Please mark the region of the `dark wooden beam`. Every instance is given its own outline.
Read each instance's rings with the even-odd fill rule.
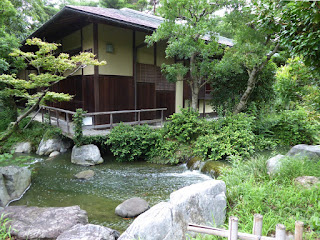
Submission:
[[[154,46],[154,64],[156,67],[157,63],[157,43],[155,43]]]
[[[100,110],[100,106],[99,101],[100,103],[99,88],[99,66],[94,66],[94,106],[95,112],[99,112]],[[93,52],[97,59],[99,59],[98,52],[98,25],[99,24],[95,23],[93,25]]]

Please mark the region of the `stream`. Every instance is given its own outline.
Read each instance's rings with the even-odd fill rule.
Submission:
[[[37,157],[39,161],[31,165],[32,173],[32,186],[20,200],[12,203],[9,205],[22,205],[44,207],[63,207],[75,205],[79,205],[82,209],[87,211],[90,223],[102,225],[123,232],[130,224],[134,220],[130,219],[124,219],[115,215],[114,211],[117,205],[127,199],[134,197],[140,197],[149,202],[151,207],[160,202],[168,200],[170,193],[182,187],[210,179],[210,177],[195,171],[188,170],[185,165],[173,166],[151,164],[144,162],[122,163],[115,162],[113,156],[103,156],[105,163],[90,167],[86,167],[75,165],[70,162],[71,156],[71,152],[60,155],[51,160]],[[95,176],[89,180],[79,180],[74,178],[75,173],[90,169],[95,172]]]

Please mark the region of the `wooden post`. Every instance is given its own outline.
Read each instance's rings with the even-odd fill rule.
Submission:
[[[141,112],[139,110],[138,115],[138,125],[140,125],[141,117]]]
[[[276,227],[276,238],[274,239],[279,240],[286,240],[286,227],[282,224],[277,224]]]
[[[110,128],[112,131],[113,125],[113,115],[111,112],[110,117]]]
[[[50,117],[51,113],[50,115],[50,109],[48,109],[49,121],[50,126],[51,124],[51,115]]]
[[[161,128],[163,125],[163,119],[164,113],[163,115],[163,110],[161,110]]]
[[[295,224],[295,236],[294,240],[303,240],[303,229],[304,223],[300,221],[296,221]]]
[[[263,220],[263,216],[259,214],[255,214],[254,216],[253,229],[253,235],[262,236],[262,230]]]
[[[42,119],[42,123],[44,123],[44,108],[40,107],[41,109]]]
[[[69,124],[69,115],[67,112],[66,114],[67,128],[67,132],[70,133]]]
[[[59,128],[59,117],[57,109],[56,112],[55,110],[56,116],[57,125]]]
[[[238,218],[231,216],[229,219],[229,233],[228,240],[237,240],[238,238]]]

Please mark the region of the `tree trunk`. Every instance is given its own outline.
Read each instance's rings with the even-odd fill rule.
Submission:
[[[280,45],[281,44],[277,43],[273,50],[269,55],[268,53],[266,60],[259,65],[260,66],[255,66],[251,72],[249,73],[249,77],[246,90],[242,96],[239,103],[238,104],[234,109],[234,114],[237,114],[243,111],[246,107],[246,105],[250,96],[250,95],[254,89],[255,85],[257,81],[257,77],[258,75],[263,69],[267,64],[273,55],[277,52]]]
[[[198,111],[198,102],[199,94],[199,90],[198,86],[194,86],[196,85],[195,83],[191,89],[192,98],[191,101],[191,106],[194,111]]]
[[[234,114],[237,114],[243,111],[245,108],[248,101],[249,97],[253,90],[255,86],[257,79],[257,75],[258,73],[256,68],[254,68],[252,72],[250,72],[248,81],[246,90],[242,96],[239,103],[238,104],[235,108],[234,110]]]
[[[0,144],[8,139],[18,128],[19,124],[23,119],[27,117],[36,109],[40,102],[46,94],[47,93],[49,89],[46,89],[41,95],[35,104],[26,111],[26,112],[19,116],[15,122],[11,122],[4,133],[0,136]]]

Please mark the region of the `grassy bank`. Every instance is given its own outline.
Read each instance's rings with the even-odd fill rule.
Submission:
[[[228,202],[227,213],[227,219],[231,216],[235,216],[239,218],[239,231],[244,232],[251,233],[253,225],[253,214],[258,213],[264,215],[263,224],[263,235],[266,236],[274,235],[276,224],[280,223],[284,224],[289,232],[294,233],[295,220],[297,220],[305,222],[303,239],[320,239],[320,185],[309,188],[305,188],[300,186],[295,183],[294,179],[299,176],[315,176],[320,177],[320,162],[316,162],[309,160],[297,160],[288,158],[284,162],[280,172],[272,177],[267,174],[266,164],[267,158],[263,156],[259,156],[245,162],[241,162],[235,161],[232,168],[226,169],[220,177],[227,184],[227,198]],[[198,236],[196,240],[208,240],[219,239],[218,237],[208,236]],[[226,228],[228,227],[226,222]]]

